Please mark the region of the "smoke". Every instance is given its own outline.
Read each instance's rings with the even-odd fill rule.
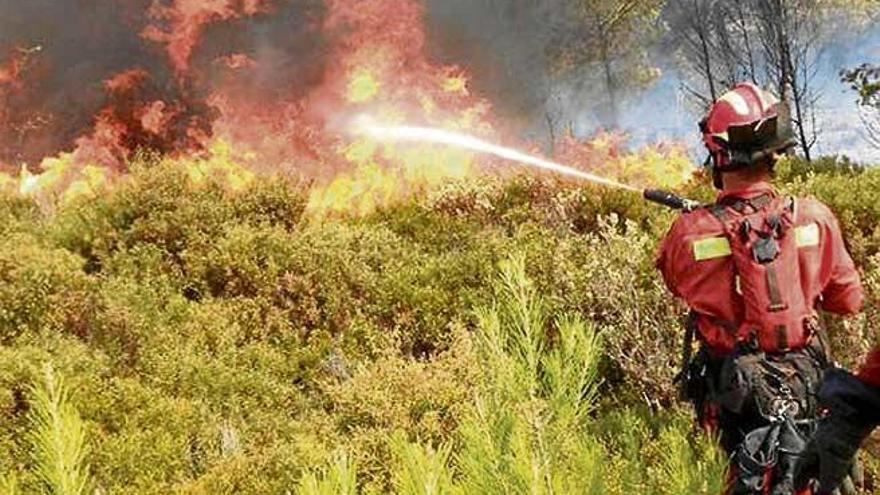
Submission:
[[[565,0],[523,1],[495,0],[476,1],[470,0],[427,0],[426,20],[428,25],[429,53],[442,62],[460,65],[466,68],[472,77],[472,85],[476,91],[490,97],[498,110],[505,118],[529,126],[546,118],[548,113],[552,113],[560,82],[555,74],[556,50],[577,28],[574,2]]]
[[[133,150],[143,147],[163,152],[195,152],[219,115],[208,102],[210,96],[221,87],[245,100],[262,101],[300,96],[319,80],[322,68],[320,25],[323,3],[318,0],[291,0],[266,3],[256,0],[231,0],[224,2],[197,0],[0,0],[0,74],[5,64],[17,66],[15,81],[0,80],[0,163],[38,163],[44,157],[105,142],[112,135],[120,148],[111,162],[120,160]],[[241,70],[252,64],[259,70]]]
[[[8,121],[0,141],[0,153],[6,161],[31,161],[42,157],[45,149],[56,149],[80,136],[100,108],[106,97],[100,82],[114,74],[130,67],[133,61],[161,77],[163,63],[142,45],[128,24],[131,20],[129,8],[117,13],[117,2],[105,0],[82,2],[39,0],[24,2],[4,0],[0,4],[0,59],[20,59],[19,84],[6,94]],[[146,2],[140,2],[135,8],[146,8]],[[91,11],[90,15],[77,15],[87,9]]]
[[[333,25],[332,11],[380,18],[359,23],[380,43],[385,29],[398,43],[412,43],[410,50],[426,50],[433,63],[460,67],[470,79],[467,90],[492,102],[493,112],[524,137],[547,142],[568,132],[584,137],[610,124],[602,115],[607,102],[600,71],[592,66],[565,72],[559,70],[559,48],[582,32],[571,0],[516,1],[504,0],[423,0],[421,4],[403,2],[383,13],[375,13],[377,3],[331,0],[0,0],[0,164],[39,163],[42,158],[65,151],[106,164],[121,164],[134,149],[146,148],[165,153],[196,153],[214,136],[255,143],[281,157],[294,141],[306,152],[323,138],[304,114],[321,107],[322,87],[335,84],[336,94],[345,91],[328,78],[342,78],[346,67],[337,67],[340,45],[357,44],[357,37]],[[652,47],[650,61],[659,70],[657,79],[642,92],[626,95],[615,123],[631,136],[633,146],[667,140],[690,142],[697,157],[696,124],[700,113],[686,103],[668,45]],[[838,70],[880,57],[872,48],[880,42],[880,26],[874,26],[865,36],[841,38],[828,46],[819,67],[823,98],[819,111],[822,153],[844,152],[864,160],[876,158],[859,135],[861,125],[853,96],[837,79]],[[426,32],[392,32],[420,22],[411,20],[424,14]],[[393,22],[404,13],[407,22]]]
[[[518,118],[526,136],[543,141],[570,130],[577,136],[587,136],[611,125],[602,112],[607,97],[601,89],[604,84],[596,67],[588,66],[574,72],[564,73],[554,70],[554,55],[562,42],[580,34],[570,2],[555,0],[540,2],[513,1],[427,0],[433,54],[443,60],[461,64],[471,69],[474,87],[491,96],[496,108],[509,117]],[[815,71],[815,87],[820,97],[817,105],[818,153],[823,154],[846,154],[859,161],[880,161],[880,150],[871,147],[865,137],[854,95],[839,79],[839,71],[865,62],[880,62],[880,25],[875,24],[864,31],[850,32],[845,22],[822,47]],[[633,92],[622,102],[616,127],[629,135],[632,147],[670,140],[685,143],[695,161],[703,159],[697,124],[703,111],[681,89],[683,80],[674,56],[676,46],[667,38],[648,48],[648,58],[659,76],[641,92]]]

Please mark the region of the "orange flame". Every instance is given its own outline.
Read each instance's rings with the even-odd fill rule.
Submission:
[[[323,72],[308,86],[264,94],[227,81],[243,74],[263,74],[265,59],[255,52],[237,51],[214,57],[202,75],[191,60],[209,24],[272,13],[272,0],[153,0],[146,14],[149,24],[138,33],[142,39],[162,45],[180,91],[170,98],[145,68],[135,67],[120,72],[103,82],[107,103],[94,118],[92,129],[74,141],[68,153],[43,160],[41,174],[21,173],[19,179],[0,175],[0,186],[18,182],[20,192],[31,194],[67,187],[82,192],[95,190],[125,168],[126,161],[139,146],[176,157],[195,182],[220,170],[234,188],[246,184],[252,171],[280,171],[297,173],[316,180],[309,206],[314,215],[367,212],[448,180],[474,175],[487,160],[473,153],[432,144],[387,144],[367,135],[351,135],[348,127],[354,117],[367,112],[390,126],[403,124],[444,129],[508,144],[519,141],[525,151],[536,151],[493,118],[491,104],[470,88],[468,74],[462,68],[431,62],[425,52],[424,6],[417,0],[324,0],[324,17],[319,26],[325,52]],[[586,145],[568,134],[555,143],[553,159],[616,179],[670,185],[682,180],[690,166],[676,147],[653,147],[634,155],[621,154],[622,137],[604,133]],[[11,85],[19,84],[21,61],[0,65],[0,131],[5,127],[5,99]]]
[[[145,39],[166,45],[166,50],[172,65],[180,76],[189,70],[190,58],[206,26],[211,23],[246,16],[252,16],[262,11],[264,7],[262,0],[174,0],[170,6],[163,5],[160,0],[154,0],[147,14],[153,23],[144,28],[140,35]]]

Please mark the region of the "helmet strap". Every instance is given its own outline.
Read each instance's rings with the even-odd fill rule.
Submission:
[[[713,186],[718,190],[723,190],[722,172],[718,168],[713,166],[711,169],[712,173],[712,180]]]

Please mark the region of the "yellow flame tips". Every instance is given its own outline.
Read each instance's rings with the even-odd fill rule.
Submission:
[[[365,69],[359,69],[354,72],[349,81],[347,89],[347,99],[352,103],[364,103],[373,100],[378,94],[380,90],[380,84],[372,73]]]
[[[466,95],[468,94],[467,85],[467,78],[463,76],[457,76],[453,77],[450,77],[445,80],[443,84],[443,90],[449,93],[456,93]]]

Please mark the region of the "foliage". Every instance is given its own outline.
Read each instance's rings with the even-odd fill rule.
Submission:
[[[356,465],[346,455],[342,454],[337,456],[333,464],[327,469],[322,472],[309,471],[304,474],[300,482],[297,493],[301,495],[354,495],[358,492],[356,487],[357,477]]]
[[[876,106],[880,105],[880,67],[865,63],[851,70],[842,71],[841,76],[843,82],[850,84],[851,88],[857,92],[859,96],[859,104],[866,105]]]
[[[23,333],[47,329],[82,334],[89,332],[89,317],[94,311],[95,302],[93,296],[94,281],[80,270],[83,262],[79,257],[63,249],[49,245],[31,234],[16,231],[0,238],[0,341],[9,342]]]
[[[438,449],[409,442],[399,433],[391,437],[391,445],[398,461],[394,481],[395,492],[401,495],[439,495],[453,492],[455,490],[450,469],[448,465],[451,453],[452,444],[443,444]]]
[[[858,94],[858,101],[861,111],[860,115],[868,137],[876,147],[880,147],[880,66],[865,63],[855,68],[841,72],[841,80]]]
[[[555,342],[550,342],[546,308],[525,273],[525,259],[516,257],[502,264],[500,288],[495,307],[481,311],[479,316],[478,355],[483,368],[473,411],[465,416],[461,425],[463,447],[457,458],[461,471],[464,493],[601,493],[600,447],[583,434],[584,421],[595,404],[600,343],[594,329],[578,317],[562,317],[555,322]]]
[[[283,493],[300,490],[338,491],[341,483],[363,494],[398,492],[472,493],[498,486],[552,492],[599,490],[603,493],[714,493],[725,465],[711,441],[692,431],[689,415],[680,409],[671,383],[678,364],[681,307],[670,298],[652,267],[656,243],[674,216],[628,193],[538,176],[468,178],[363,216],[320,218],[305,213],[306,191],[294,182],[253,177],[232,188],[210,174],[192,174],[146,158],[126,177],[92,198],[66,201],[50,209],[14,196],[0,198],[0,470],[2,489],[30,493],[42,488],[32,455],[30,383],[43,383],[42,366],[49,361],[65,380],[87,440],[90,485],[104,494],[180,494]],[[880,328],[880,171],[829,158],[807,166],[795,160],[781,165],[776,178],[786,192],[816,195],[837,213],[867,286],[868,308],[862,320],[831,325],[838,360],[854,364]],[[713,192],[699,177],[681,192],[706,201]]]
[[[51,367],[47,367],[45,371],[44,382],[32,388],[32,418],[33,428],[30,434],[34,452],[36,469],[43,484],[45,493],[56,495],[84,495],[88,491],[90,483],[87,464],[88,450],[85,425],[70,401],[64,384],[55,374]]]
[[[20,494],[17,477],[13,474],[10,474],[5,476],[0,477],[0,493],[7,495],[16,495]]]

